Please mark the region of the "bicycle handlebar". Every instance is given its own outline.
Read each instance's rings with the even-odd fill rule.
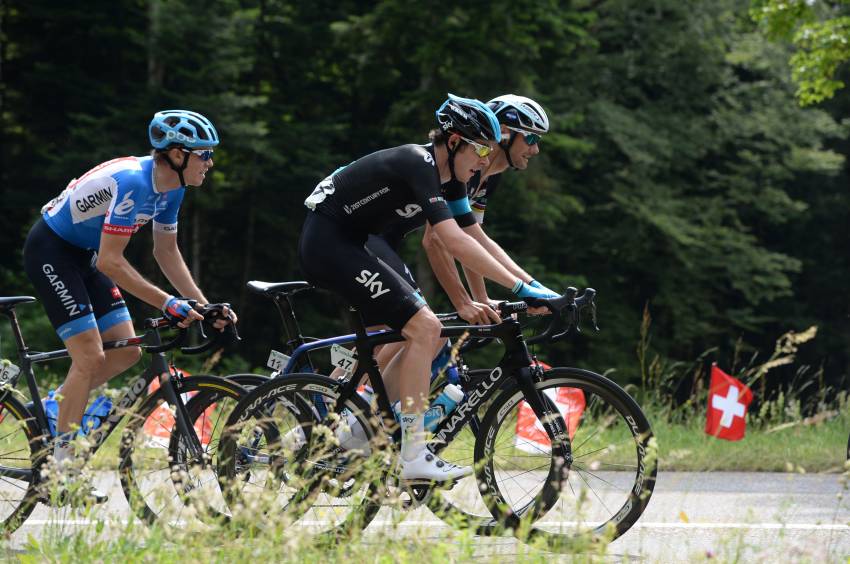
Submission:
[[[205,342],[193,347],[181,347],[185,340],[190,326],[185,328],[178,326],[179,320],[175,320],[164,317],[146,319],[143,326],[147,329],[178,328],[178,332],[173,339],[158,345],[143,345],[146,350],[151,353],[165,352],[179,347],[184,354],[200,354],[217,347],[223,346],[232,340],[239,341],[238,331],[232,322],[219,331],[212,326],[215,321],[226,318],[223,309],[231,307],[228,303],[208,304],[198,307],[196,301],[190,300],[193,309],[205,317],[199,323],[200,332]],[[216,333],[213,337],[209,338],[204,330],[205,323]]]
[[[595,302],[596,290],[592,288],[586,288],[582,294],[577,296],[578,290],[574,287],[568,287],[564,294],[556,298],[547,299],[535,298],[527,298],[522,301],[514,302],[499,302],[498,310],[503,320],[519,313],[526,313],[529,307],[545,307],[552,312],[552,319],[545,331],[526,340],[526,343],[532,345],[546,341],[555,342],[562,339],[574,329],[577,333],[581,331],[581,312],[590,307],[593,328],[598,331]],[[461,347],[460,352],[464,353],[486,346],[493,338],[483,338],[466,341]],[[462,320],[457,312],[436,315],[441,322]]]

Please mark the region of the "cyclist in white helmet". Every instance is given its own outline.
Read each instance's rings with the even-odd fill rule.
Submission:
[[[509,168],[524,170],[528,165],[530,159],[539,153],[540,137],[549,131],[549,119],[544,109],[536,102],[529,98],[508,93],[493,99],[487,103],[497,117],[502,131],[502,139],[488,165],[470,179],[466,186],[469,206],[455,206],[453,210],[456,219],[466,233],[470,235],[510,272],[533,287],[544,288],[524,270],[494,241],[483,230],[484,215],[488,200],[495,192],[501,179],[501,174]],[[466,292],[456,270],[455,263],[434,231],[426,227],[423,244],[436,276],[459,312],[462,307],[468,310],[471,303],[481,310],[483,304],[492,305],[482,275],[464,266],[464,270],[472,297]],[[481,316],[481,322],[488,322],[485,317]]]
[[[80,426],[90,392],[138,362],[141,352],[136,346],[103,352],[102,341],[134,337],[134,328],[120,290],[128,292],[186,326],[203,317],[186,302],[191,298],[204,305],[208,301],[193,279],[177,245],[177,215],[187,186],[200,186],[213,163],[213,151],[220,139],[213,124],[200,114],[182,109],[156,112],[148,128],[153,154],[145,157],[124,156],[100,164],[70,182],[63,192],[44,206],[24,245],[24,267],[53,325],[69,352],[72,362],[61,391],[53,454],[59,469],[69,467],[73,454],[72,438]],[[154,259],[181,297],[176,297],[147,281],[123,255],[132,235],[150,221],[152,225]],[[97,502],[106,501],[106,495],[92,488],[91,497]],[[226,321],[216,322],[222,328]]]

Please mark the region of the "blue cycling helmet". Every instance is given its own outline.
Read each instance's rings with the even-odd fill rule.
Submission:
[[[479,100],[459,97],[449,93],[447,99],[436,112],[436,117],[442,131],[449,134],[456,133],[470,140],[478,139],[499,142],[501,138],[501,131],[497,117],[489,107]]]
[[[150,123],[149,128],[149,137],[151,145],[156,149],[164,150],[176,146],[180,146],[191,149],[203,147],[216,147],[219,143],[219,136],[211,121],[199,113],[186,110],[164,110],[156,113]]]

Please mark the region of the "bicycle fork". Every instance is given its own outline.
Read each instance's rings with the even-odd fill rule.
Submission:
[[[178,387],[180,377],[174,374],[168,369],[160,373],[160,387],[168,404],[174,407],[175,412],[175,423],[182,439],[186,441],[188,450],[193,460],[197,460],[205,462],[204,457],[205,453],[194,427],[191,423],[185,404],[179,396]]]
[[[558,408],[550,409],[552,402],[544,402],[543,395],[535,386],[534,368],[530,367],[523,367],[518,370],[517,382],[525,400],[532,409],[535,415],[542,424],[550,439],[556,467],[556,474],[561,482],[566,479],[573,462],[571,442],[567,426]]]

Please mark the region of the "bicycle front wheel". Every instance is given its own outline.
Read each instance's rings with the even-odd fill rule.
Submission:
[[[215,458],[219,435],[230,412],[245,391],[238,384],[216,376],[194,375],[183,379],[179,391],[182,401],[188,401],[187,411],[203,451],[200,459],[190,456],[187,442],[177,429],[174,407],[167,402],[160,388],[146,398],[138,410],[132,412],[122,438],[119,472],[124,493],[139,517],[151,523],[159,519],[182,521],[192,517],[220,516],[226,508],[211,461]]]
[[[653,491],[657,469],[657,451],[649,423],[635,401],[611,380],[592,372],[573,368],[556,368],[545,372],[536,386],[559,409],[568,429],[571,458],[565,470],[550,446],[552,439],[523,400],[523,393],[517,388],[508,388],[495,400],[482,421],[482,431],[476,444],[477,476],[485,502],[496,520],[555,551],[574,548],[577,542],[612,540],[627,531],[642,514]]]

